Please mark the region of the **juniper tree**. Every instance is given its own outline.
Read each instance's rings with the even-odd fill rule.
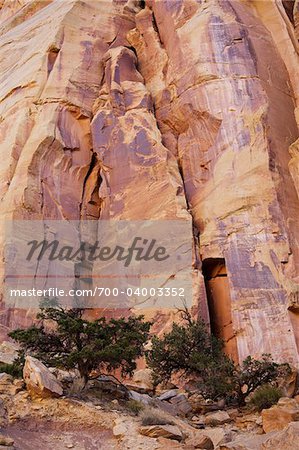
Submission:
[[[82,309],[65,309],[58,307],[42,308],[38,315],[39,323],[26,329],[19,329],[12,331],[9,335],[20,344],[24,353],[28,353],[36,357],[49,366],[67,369],[78,369],[82,378],[87,382],[92,371],[96,369],[109,373],[117,369],[121,370],[122,375],[131,375],[136,368],[136,360],[144,355],[144,344],[148,341],[150,323],[143,320],[143,316],[114,319],[107,319],[103,317],[93,321],[89,321],[84,318]]]

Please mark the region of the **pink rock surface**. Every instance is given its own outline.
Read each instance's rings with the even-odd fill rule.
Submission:
[[[299,9],[297,1],[286,11],[284,2],[165,0],[156,2],[72,0],[64,1],[5,0],[0,3],[0,158],[0,213],[2,219],[126,219],[135,220],[158,219],[183,219],[194,223],[194,284],[193,303],[202,316],[208,319],[208,303],[213,331],[225,339],[227,351],[237,360],[242,360],[249,354],[271,353],[274,359],[298,364],[299,330],[298,278],[299,274],[298,127],[298,45]],[[1,314],[2,334],[17,325],[30,323],[31,311],[3,310]],[[159,312],[156,320],[162,330],[172,313]]]

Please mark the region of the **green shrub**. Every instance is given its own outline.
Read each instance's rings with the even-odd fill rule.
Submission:
[[[279,364],[274,362],[270,354],[263,354],[260,360],[255,359],[249,356],[244,360],[241,366],[237,366],[235,370],[233,379],[235,392],[239,405],[245,405],[245,400],[248,395],[254,392],[257,388],[274,382],[278,379],[287,376],[291,371],[289,364]]]
[[[135,415],[139,415],[140,412],[144,409],[144,405],[140,402],[136,400],[132,399],[130,399],[126,404],[127,407],[129,411],[133,413]]]
[[[4,373],[3,372],[8,374],[15,378],[22,378],[22,371],[23,373],[22,367],[20,364],[13,362],[12,364],[4,363],[0,363],[0,373]]]
[[[154,408],[148,407],[147,407],[141,412],[140,417],[141,415],[141,421],[143,426],[158,425],[174,425],[173,421],[169,418],[167,414],[160,410]]]
[[[201,320],[192,319],[189,310],[180,311],[185,322],[181,325],[174,323],[170,332],[161,337],[154,336],[152,340],[152,349],[147,352],[147,363],[153,371],[155,385],[168,380],[175,374],[185,377],[190,377],[196,380],[198,388],[204,397],[214,399],[225,398],[227,402],[237,402],[240,406],[245,405],[245,400],[248,395],[255,391],[258,387],[268,383],[272,383],[280,377],[290,373],[290,366],[286,364],[279,364],[273,361],[271,355],[265,354],[258,360],[249,356],[238,366],[223,352],[223,343],[210,333],[205,323]]]
[[[78,369],[82,378],[87,382],[93,369],[109,373],[117,369],[121,370],[122,375],[132,375],[136,367],[136,360],[144,355],[144,345],[148,339],[150,323],[143,321],[143,316],[114,319],[108,320],[102,317],[94,321],[88,321],[83,318],[84,309],[64,309],[60,307],[43,307],[37,317],[40,321],[38,325],[34,325],[26,329],[20,329],[12,331],[9,336],[19,343],[24,353],[29,353],[36,357],[49,366],[65,369]],[[45,326],[51,323],[53,327]]]
[[[269,384],[265,384],[265,385],[258,387],[252,396],[250,400],[250,404],[254,406],[258,411],[269,408],[275,404],[276,404],[283,394],[281,390],[277,387]]]
[[[233,362],[223,353],[223,343],[209,332],[207,325],[201,320],[194,320],[190,313],[187,309],[181,313],[185,323],[181,325],[174,323],[170,332],[166,334],[161,338],[154,336],[152,340],[152,349],[147,352],[147,362],[154,374],[154,384],[156,385],[169,380],[173,374],[178,374],[184,377],[191,377],[197,380],[198,387],[204,396],[215,399],[220,397],[224,397],[231,389],[231,379],[233,375],[234,367]]]

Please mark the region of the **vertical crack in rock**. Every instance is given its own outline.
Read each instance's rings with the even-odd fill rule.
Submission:
[[[58,56],[60,49],[58,48],[54,45],[53,45],[49,48],[47,58],[47,76],[48,78],[51,72],[52,72],[53,68]]]
[[[101,168],[101,164],[95,152],[93,152],[90,165],[86,175],[83,182],[81,203],[80,204],[80,219],[85,220],[96,220],[100,218],[102,200],[99,196],[99,190],[102,183],[102,178],[100,174]]]
[[[294,14],[295,0],[283,0],[282,3],[283,6],[289,19],[294,26]]]

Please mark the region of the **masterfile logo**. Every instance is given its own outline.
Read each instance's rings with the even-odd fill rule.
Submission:
[[[163,261],[170,257],[167,253],[165,247],[157,245],[156,239],[147,240],[140,237],[135,237],[129,247],[125,248],[119,245],[113,248],[106,246],[101,247],[98,240],[92,244],[83,241],[78,249],[68,245],[60,245],[59,240],[54,240],[50,241],[44,240],[40,242],[36,240],[31,241],[27,244],[31,247],[26,259],[30,262],[35,256],[39,262],[44,257],[52,261],[54,260],[81,261],[85,260],[94,262],[98,260],[107,261],[114,259],[118,261],[123,261],[125,267],[129,266],[133,258],[137,261],[148,261],[152,259],[156,261]]]
[[[7,306],[22,308],[39,308],[45,299],[66,307],[97,308],[168,308],[180,306],[182,302],[192,305],[192,224],[189,220],[113,221],[50,221],[7,221],[4,252],[5,267],[4,300]]]

